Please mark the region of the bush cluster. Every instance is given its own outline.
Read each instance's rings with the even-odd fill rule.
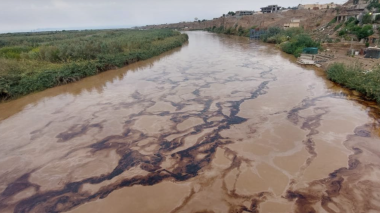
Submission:
[[[249,37],[251,28],[252,29],[255,29],[256,27],[257,26],[252,26],[252,27],[247,29],[242,27],[243,26],[239,26],[235,25],[232,29],[232,27],[226,28],[222,25],[218,27],[214,26],[209,28],[204,29],[207,31],[222,34],[233,35],[240,36]]]
[[[6,34],[0,35],[0,42],[3,46],[0,50],[0,94],[0,100],[4,100],[13,98],[33,92],[79,80],[80,79],[116,67],[120,67],[140,60],[144,60],[180,46],[188,40],[188,36],[175,31],[165,29],[163,30],[147,30],[149,31],[127,30],[79,31],[67,32],[15,34]]]
[[[351,34],[356,36],[359,41],[364,38],[366,38],[371,35],[375,33],[374,32],[372,25],[368,24],[367,25],[359,26],[359,21],[352,17],[348,20],[348,21],[344,23],[344,26],[338,33],[339,36],[344,36],[348,34]],[[363,17],[363,24],[364,22],[365,21]],[[343,27],[343,22],[342,25]]]
[[[374,9],[380,10],[380,5],[379,0],[369,0],[370,2],[368,6],[367,5],[367,9],[371,10]]]
[[[350,89],[356,90],[369,98],[369,99],[377,101],[380,105],[380,66],[371,71],[367,71],[360,66],[356,64],[352,65],[346,65],[342,63],[333,63],[327,70],[327,77],[331,80],[340,84]]]
[[[315,47],[320,48],[320,43],[315,41],[311,38],[309,34],[305,33],[302,28],[289,28],[285,30],[277,27],[273,27],[268,29],[267,34],[262,36],[262,41],[270,43],[279,44],[281,49],[285,52],[294,56],[299,57],[301,54],[304,48],[311,47]]]
[[[297,57],[299,57],[305,47],[320,47],[320,43],[315,41],[301,28],[290,28],[285,30],[281,28],[277,27],[272,27],[267,29],[267,33],[261,36],[261,40],[267,43],[279,44],[282,50],[287,53],[292,54]],[[256,29],[256,26],[252,26],[251,28],[247,29],[235,26],[234,28],[225,28],[224,26],[208,28],[206,30],[210,32],[220,33],[230,35],[244,36],[249,37],[251,29]]]

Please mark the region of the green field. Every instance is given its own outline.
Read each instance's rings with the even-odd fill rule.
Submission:
[[[37,91],[76,81],[87,76],[90,76],[117,67],[121,67],[137,61],[144,60],[180,46],[188,40],[188,36],[172,30],[125,30],[100,30],[66,31],[31,33],[0,34],[0,101],[11,99]]]

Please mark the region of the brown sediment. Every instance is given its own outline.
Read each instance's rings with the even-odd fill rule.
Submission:
[[[268,201],[261,204],[261,211],[264,213],[289,213],[293,211],[292,206],[292,204],[290,203],[285,202],[281,201],[277,202],[278,201],[270,202],[272,201]]]
[[[190,44],[174,53],[152,61],[139,62],[124,69],[132,72],[118,71],[103,73],[104,80],[94,77],[87,78],[74,84],[72,89],[65,87],[67,94],[45,91],[40,93],[47,96],[44,102],[37,102],[11,117],[9,112],[0,112],[0,129],[2,151],[0,151],[0,211],[27,212],[248,212],[365,212],[380,211],[379,196],[380,186],[377,182],[380,176],[379,139],[379,114],[377,108],[355,97],[345,96],[344,90],[328,83],[312,70],[303,68],[291,63],[276,51],[240,38],[236,41],[224,36],[219,36],[202,32],[190,32]],[[17,108],[19,100],[0,105],[0,109],[9,107],[14,102]]]
[[[98,212],[102,213],[107,212],[147,212],[147,213],[151,212],[166,213],[171,211],[175,206],[179,206],[183,200],[185,200],[187,195],[190,194],[191,188],[188,184],[178,184],[168,181],[166,182],[162,182],[156,185],[150,186],[145,186],[135,185],[135,186],[114,191],[104,199],[91,202],[69,211],[75,213],[94,212]]]

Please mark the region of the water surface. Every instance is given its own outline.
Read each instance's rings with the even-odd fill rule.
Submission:
[[[281,53],[273,47],[250,41],[245,38],[223,36],[201,32],[189,32],[190,39],[189,44],[155,58],[69,84],[33,94],[11,102],[0,104],[0,212],[248,212],[361,212],[380,211],[380,148],[378,110],[374,103],[366,102],[324,79],[322,72],[298,66],[291,57]]]

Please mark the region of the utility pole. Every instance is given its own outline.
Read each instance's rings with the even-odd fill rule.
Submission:
[[[351,38],[351,43],[350,50],[352,50],[353,42],[353,38]]]

